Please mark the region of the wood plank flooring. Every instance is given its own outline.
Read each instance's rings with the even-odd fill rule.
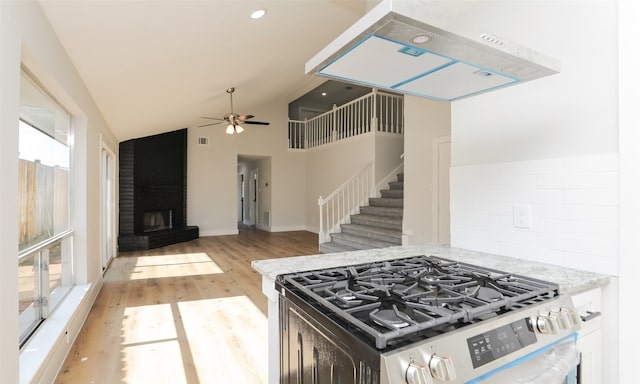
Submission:
[[[273,233],[242,227],[239,235],[208,237],[152,250],[121,253],[113,260],[106,273],[103,287],[55,382],[59,384],[168,383],[172,384],[247,383],[267,383],[267,302],[261,291],[261,276],[251,268],[250,261],[318,253],[318,235],[303,231]]]

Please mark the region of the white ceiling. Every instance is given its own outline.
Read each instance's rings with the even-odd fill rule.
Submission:
[[[226,89],[235,86],[234,111],[249,111],[275,97],[293,101],[325,80],[304,74],[304,65],[309,59],[363,15],[366,11],[366,0],[266,0],[134,1],[106,0],[58,1],[42,0],[41,4],[54,29],[117,139],[121,141],[203,124],[202,116],[221,116],[229,112],[229,99]],[[250,13],[261,8],[268,10],[261,20],[249,19]]]

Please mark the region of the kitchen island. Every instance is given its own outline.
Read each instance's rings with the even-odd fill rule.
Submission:
[[[477,265],[552,282],[558,284],[560,293],[572,296],[578,296],[585,292],[597,290],[609,283],[609,276],[509,257],[495,255],[438,245],[413,245],[339,253],[302,256],[256,261],[252,262],[252,267],[262,275],[262,290],[268,300],[269,354],[269,383],[279,383],[279,320],[278,293],[275,288],[276,277],[281,274],[388,260],[421,255],[430,255],[437,256],[455,261]]]

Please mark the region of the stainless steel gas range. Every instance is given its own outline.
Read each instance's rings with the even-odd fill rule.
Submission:
[[[560,295],[556,284],[528,277],[433,256],[421,255],[387,261],[278,275],[275,288],[280,293],[280,383],[429,384],[452,383],[554,383],[577,382],[570,375],[579,361],[575,343],[581,320],[570,299]]]

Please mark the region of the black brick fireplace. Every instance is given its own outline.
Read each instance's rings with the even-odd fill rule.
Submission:
[[[187,226],[186,207],[187,137],[187,128],[162,134],[130,140],[120,143],[119,149],[120,165],[119,183],[120,207],[118,247],[120,251],[142,250],[154,248],[199,238],[198,226]]]

